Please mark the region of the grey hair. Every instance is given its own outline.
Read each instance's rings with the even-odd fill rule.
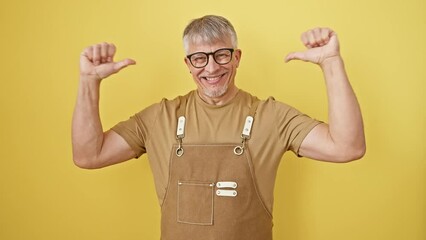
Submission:
[[[194,19],[188,24],[184,31],[183,36],[183,41],[185,52],[188,53],[189,44],[198,42],[209,43],[213,43],[224,40],[224,37],[228,37],[231,39],[232,47],[237,48],[238,44],[237,35],[234,28],[230,22],[226,18],[219,16],[211,15],[207,15],[200,18]]]

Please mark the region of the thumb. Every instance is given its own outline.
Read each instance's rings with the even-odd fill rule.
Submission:
[[[137,62],[132,59],[124,59],[124,60],[114,63],[114,68],[115,72],[117,72],[126,67],[130,65],[135,65],[136,63]]]
[[[285,58],[285,62],[288,62],[292,60],[300,60],[307,61],[306,56],[304,52],[292,52],[288,54]]]

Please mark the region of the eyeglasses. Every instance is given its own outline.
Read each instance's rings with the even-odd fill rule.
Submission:
[[[186,56],[189,60],[194,68],[202,68],[204,67],[208,64],[209,60],[209,55],[212,55],[214,60],[217,64],[222,65],[229,63],[232,59],[232,55],[234,51],[234,49],[230,48],[223,48],[209,53],[201,52],[197,52]]]

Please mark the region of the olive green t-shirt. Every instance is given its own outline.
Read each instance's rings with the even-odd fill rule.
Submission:
[[[305,137],[319,122],[283,103],[276,101],[271,97],[260,102],[257,109],[251,133],[251,138],[246,142],[253,162],[257,187],[266,207],[272,214],[274,184],[277,170],[284,152],[290,150],[297,154],[300,146]],[[115,125],[112,130],[122,136],[134,151],[137,158],[147,152],[154,179],[157,194],[160,205],[162,205],[168,182],[170,157],[172,153],[172,147],[176,142],[177,110],[180,104],[179,97],[172,100],[164,99],[159,103],[150,106],[126,120]],[[247,92],[240,90],[234,98],[225,105],[219,106],[207,104],[199,97],[196,90],[188,92],[187,96],[185,136],[182,144],[206,144],[231,143],[236,145],[241,143],[241,135],[244,124],[254,98]]]

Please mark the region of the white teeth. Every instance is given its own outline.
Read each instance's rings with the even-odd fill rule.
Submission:
[[[219,77],[207,77],[205,78],[209,81],[215,81],[219,79]]]
[[[217,81],[223,76],[221,75],[222,76],[210,77],[203,77],[205,80],[210,81]]]

